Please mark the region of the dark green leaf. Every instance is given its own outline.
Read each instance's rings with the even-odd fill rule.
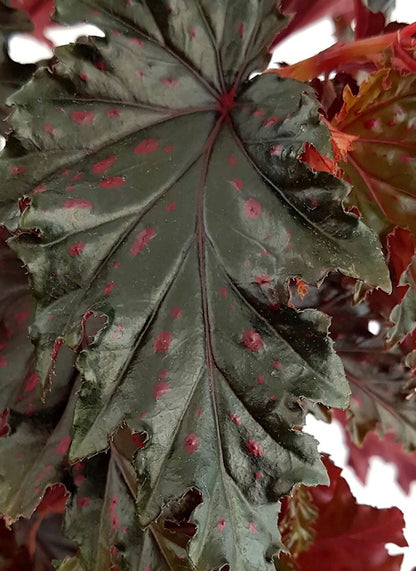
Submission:
[[[65,526],[67,536],[80,545],[77,557],[63,562],[58,570],[79,569],[87,571],[99,571],[116,567],[122,571],[128,571],[135,569],[142,571],[148,570],[191,569],[180,558],[186,559],[186,552],[178,547],[173,567],[167,564],[164,554],[166,547],[164,540],[157,532],[150,529],[143,531],[139,527],[135,507],[134,497],[130,494],[115,463],[113,456],[109,459],[104,455],[99,455],[85,462],[76,464],[73,470],[77,489],[67,509]]]
[[[298,160],[307,141],[326,154],[331,150],[327,129],[319,122],[318,105],[306,85],[269,75],[248,81],[249,73],[266,64],[266,48],[282,21],[274,0],[228,0],[220,4],[201,0],[185,5],[181,2],[131,3],[63,1],[56,3],[60,22],[90,21],[109,33],[106,39],[91,39],[57,50],[57,58],[50,70],[42,70],[14,98],[17,108],[12,118],[14,131],[0,164],[5,183],[2,194],[8,216],[14,218],[16,196],[31,193],[32,203],[21,216],[20,229],[27,234],[13,240],[13,246],[28,267],[39,305],[32,333],[37,349],[38,373],[45,385],[53,379],[53,362],[62,342],[75,349],[81,345],[85,321],[92,315],[104,315],[107,323],[77,361],[84,378],[76,406],[71,458],[73,462],[107,448],[110,435],[125,420],[134,431],[147,433],[147,444],[134,458],[138,481],[138,507],[142,526],[155,521],[165,503],[196,487],[204,498],[192,516],[199,529],[188,549],[194,566],[215,569],[230,562],[238,569],[272,568],[271,557],[280,546],[276,525],[279,497],[300,481],[313,485],[327,480],[313,438],[293,429],[304,424],[303,398],[333,406],[345,406],[348,392],[341,365],[327,336],[328,319],[315,311],[298,312],[288,307],[287,280],[293,275],[316,283],[333,267],[387,288],[390,281],[375,236],[355,216],[344,213],[341,203],[348,189],[327,173],[313,173]]]
[[[56,403],[56,398],[62,399],[63,389],[58,382],[56,389],[49,400],[51,406],[38,407],[38,410],[30,409],[26,415],[12,413],[10,419],[11,431],[8,436],[0,438],[0,456],[2,460],[0,467],[0,513],[6,515],[10,521],[14,521],[20,517],[30,517],[41,499],[47,486],[60,481],[63,476],[67,454],[71,440],[70,434],[75,400],[76,389],[74,388],[70,399],[57,425],[54,418],[59,417],[60,402]],[[63,385],[68,384],[65,376],[60,374],[60,378]]]
[[[390,344],[395,344],[401,341],[407,335],[413,332],[416,326],[416,260],[415,256],[407,270],[403,275],[400,281],[400,285],[407,285],[408,289],[400,303],[394,307],[390,315],[390,320],[394,325],[388,333],[387,339]]]
[[[28,335],[27,327],[33,317],[34,309],[34,304],[29,292],[26,274],[21,262],[7,245],[6,241],[10,236],[4,227],[0,227],[0,372],[0,381],[1,385],[0,398],[0,411],[6,408],[16,408],[22,412],[29,412],[29,405],[33,406],[32,402],[38,380],[34,371],[33,354],[33,348]]]

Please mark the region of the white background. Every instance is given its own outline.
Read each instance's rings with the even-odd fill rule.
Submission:
[[[320,442],[320,451],[329,453],[336,464],[344,469],[342,474],[347,480],[353,493],[359,502],[379,507],[397,506],[404,512],[406,521],[405,535],[409,544],[409,548],[401,549],[389,544],[388,548],[391,553],[406,553],[401,571],[411,571],[416,564],[416,482],[412,484],[410,496],[406,496],[396,482],[394,466],[386,463],[379,458],[372,458],[366,485],[362,485],[351,469],[346,466],[347,452],[343,439],[342,431],[338,423],[328,425],[309,417],[305,430],[315,435]],[[293,35],[278,46],[273,58],[273,62],[284,61],[290,64],[306,58],[332,45],[332,23],[328,20],[322,20],[297,34]],[[49,57],[53,54],[48,47],[39,43],[24,35],[19,35],[10,41],[11,56],[24,63]],[[96,28],[81,26],[64,31],[51,28],[47,35],[56,44],[64,44],[74,40],[80,34],[99,32]],[[416,21],[416,0],[396,0],[396,9],[392,16],[394,20],[410,23]],[[325,570],[325,562],[322,569]]]

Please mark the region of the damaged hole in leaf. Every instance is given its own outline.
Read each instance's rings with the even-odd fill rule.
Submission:
[[[145,431],[137,432],[132,431],[128,425],[125,423],[119,427],[113,437],[113,443],[118,452],[125,458],[130,461],[132,461],[137,451],[145,447],[149,440],[149,436]]]
[[[180,499],[171,501],[166,507],[163,512],[163,517],[158,519],[158,525],[162,524],[164,530],[168,535],[169,539],[181,547],[185,547],[190,539],[195,535],[197,528],[195,524],[190,522],[189,519],[197,506],[203,502],[202,494],[196,488],[192,488],[185,493]]]
[[[32,200],[30,197],[26,196],[24,196],[19,200],[18,204],[20,212],[23,213],[31,204]]]
[[[101,313],[96,312],[92,311],[88,311],[84,316],[82,320],[82,340],[81,344],[82,348],[84,348],[90,345],[94,342],[96,338],[98,333],[107,325],[108,321],[107,316]]]

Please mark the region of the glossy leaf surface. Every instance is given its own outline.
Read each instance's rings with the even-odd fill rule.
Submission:
[[[27,327],[30,322],[34,312],[34,303],[31,297],[24,269],[21,262],[7,245],[7,239],[11,237],[4,227],[0,227],[0,372],[1,389],[0,394],[0,411],[6,408],[16,408],[22,412],[29,412],[33,394],[39,379],[34,373],[33,352],[33,347],[28,336]]]
[[[17,108],[12,118],[14,132],[1,159],[6,217],[15,218],[17,196],[29,194],[32,202],[20,217],[21,236],[13,239],[13,247],[28,267],[39,306],[32,332],[36,345],[39,377],[46,388],[54,379],[53,365],[64,344],[78,350],[83,337],[82,326],[90,315],[105,315],[106,324],[77,362],[84,379],[77,399],[70,457],[73,462],[108,448],[109,437],[124,420],[134,431],[147,433],[146,446],[135,455],[140,523],[145,526],[155,520],[165,503],[196,487],[205,499],[192,516],[199,529],[188,549],[192,564],[212,570],[230,562],[238,569],[272,568],[271,558],[281,545],[275,529],[279,498],[299,480],[312,485],[326,480],[314,439],[291,428],[303,425],[302,397],[333,406],[345,407],[348,391],[342,368],[327,337],[328,319],[316,311],[299,312],[287,306],[286,281],[293,275],[314,283],[334,268],[388,288],[388,277],[376,238],[355,216],[344,213],[341,203],[348,189],[328,173],[313,173],[298,160],[307,142],[328,155],[331,141],[326,127],[319,122],[318,105],[306,85],[269,75],[248,81],[249,73],[267,63],[266,47],[283,21],[272,0],[252,1],[228,0],[220,5],[202,0],[185,6],[180,2],[116,4],[106,1],[89,3],[65,0],[57,3],[57,20],[70,23],[85,19],[108,32],[106,39],[92,38],[57,50],[57,59],[49,70],[40,70],[28,86],[14,97]]]
[[[78,555],[69,561],[64,561],[59,568],[61,571],[70,568],[94,571],[116,567],[122,571],[156,569],[161,571],[172,569],[190,569],[185,561],[181,562],[180,558],[186,559],[185,550],[179,550],[172,567],[168,564],[164,554],[167,548],[162,537],[158,537],[157,531],[142,531],[139,526],[135,506],[134,498],[129,492],[112,456],[109,460],[105,455],[100,455],[91,460],[77,463],[73,469],[78,491],[73,495],[66,516],[66,533],[79,546]],[[86,529],[91,531],[85,534]]]

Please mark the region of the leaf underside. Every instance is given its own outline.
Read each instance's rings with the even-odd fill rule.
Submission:
[[[331,142],[310,89],[301,83],[265,74],[248,81],[249,74],[267,65],[266,48],[285,20],[277,13],[275,0],[169,1],[123,3],[67,0],[57,2],[56,17],[60,23],[91,22],[107,32],[106,39],[90,38],[56,50],[56,60],[13,97],[16,108],[11,119],[14,131],[0,159],[3,216],[13,226],[17,217],[16,199],[25,194],[32,200],[20,218],[20,235],[10,242],[29,270],[38,308],[31,332],[36,348],[37,373],[46,390],[54,380],[54,363],[63,343],[77,350],[90,316],[105,316],[105,325],[76,361],[84,380],[76,397],[70,459],[74,462],[107,449],[110,437],[124,421],[135,432],[146,432],[146,445],[133,457],[137,481],[137,506],[142,527],[154,522],[164,505],[193,487],[201,491],[203,500],[191,517],[198,529],[187,550],[195,568],[273,569],[272,555],[281,548],[276,528],[277,500],[299,482],[314,485],[327,481],[313,438],[295,429],[304,423],[303,399],[339,407],[346,406],[348,390],[342,367],[327,336],[328,318],[314,310],[299,312],[288,306],[287,280],[294,275],[315,284],[332,268],[388,288],[388,276],[376,238],[355,216],[344,213],[341,202],[348,190],[342,182],[326,173],[314,173],[298,160],[307,142],[329,155]]]
[[[416,146],[416,124],[413,111],[416,94],[416,74],[412,73],[404,76],[397,70],[384,69],[372,74],[361,86],[359,92],[355,98],[348,90],[344,93],[345,105],[334,122],[339,129],[358,138],[353,145],[353,149],[348,154],[344,167],[353,187],[348,201],[359,208],[365,222],[378,233],[385,234],[395,225],[407,227],[415,234],[416,196],[414,186]]]

